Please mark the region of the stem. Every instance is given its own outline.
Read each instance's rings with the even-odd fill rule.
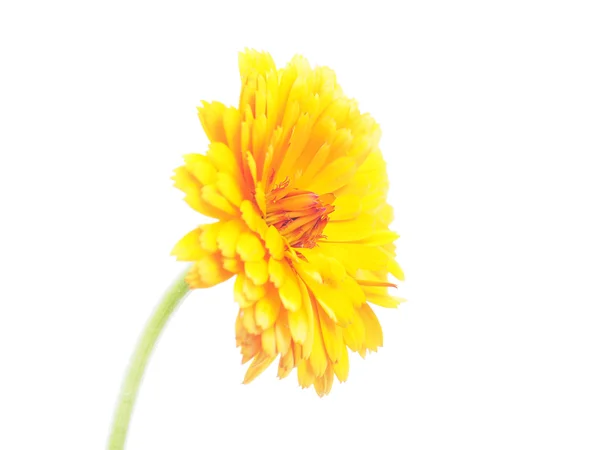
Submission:
[[[159,336],[172,314],[189,292],[190,288],[184,280],[189,268],[175,280],[165,294],[162,300],[147,323],[130,361],[126,376],[122,385],[116,409],[108,443],[108,450],[123,450],[134,404],[144,372],[150,356]]]

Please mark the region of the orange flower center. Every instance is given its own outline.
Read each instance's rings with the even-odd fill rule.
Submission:
[[[327,194],[320,196],[312,192],[288,188],[289,181],[285,181],[273,189],[266,197],[266,224],[275,226],[288,241],[293,248],[312,248],[316,246],[318,240],[325,237],[323,231],[329,220],[328,214],[334,211],[333,201],[336,197],[332,194]]]

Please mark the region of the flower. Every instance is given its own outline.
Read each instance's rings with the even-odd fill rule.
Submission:
[[[332,70],[326,67],[312,68],[303,57],[295,56],[284,69],[277,69],[270,54],[249,50],[238,55],[242,86],[238,107],[228,107],[218,102],[204,103],[198,110],[199,118],[210,143],[206,154],[191,154],[184,157],[186,163],[174,171],[175,186],[186,194],[185,199],[194,210],[217,220],[192,230],[177,243],[172,252],[179,260],[194,262],[185,280],[191,288],[207,288],[235,276],[234,297],[240,308],[236,322],[236,341],[242,352],[242,363],[251,362],[244,379],[247,384],[264,371],[275,359],[279,358],[278,376],[283,379],[296,367],[299,384],[304,388],[312,385],[320,396],[329,393],[335,376],[341,383],[347,380],[349,369],[348,349],[365,357],[367,351],[375,352],[383,343],[382,329],[370,304],[395,308],[401,300],[388,294],[388,288],[396,286],[388,280],[388,273],[401,281],[404,275],[395,260],[394,242],[399,236],[388,229],[394,212],[386,200],[388,181],[384,160],[378,147],[380,128],[369,115],[360,113],[356,102],[344,95]]]

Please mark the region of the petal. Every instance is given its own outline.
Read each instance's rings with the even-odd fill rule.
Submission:
[[[322,256],[317,252],[306,252],[310,262],[298,262],[295,266],[302,279],[328,316],[341,326],[345,326],[354,315],[354,306],[362,304],[365,300],[364,293],[352,278],[347,275],[344,269],[336,260]]]
[[[326,228],[326,232],[328,239],[334,242],[339,242],[358,241],[371,235],[375,231],[376,217],[367,214],[363,214],[354,219],[342,221],[331,221]]]
[[[273,357],[277,355],[276,342],[275,331],[273,327],[269,327],[271,328],[264,329],[261,335],[261,343],[263,351],[268,355]]]
[[[290,348],[291,344],[291,334],[287,315],[286,311],[280,309],[280,313],[275,324],[275,332],[276,336],[277,348],[278,352],[282,354],[286,354]]]
[[[309,330],[309,319],[308,312],[305,308],[301,308],[293,312],[288,312],[288,316],[289,328],[292,339],[297,343],[302,344],[306,342],[308,336]]]
[[[206,216],[224,220],[229,218],[230,215],[219,209],[214,207],[205,201],[202,197],[202,193],[203,185],[190,173],[186,167],[180,167],[175,170],[174,176],[172,178],[175,182],[175,187],[183,191],[186,195],[184,199],[188,205],[197,211]]]
[[[272,257],[278,260],[283,259],[284,255],[284,242],[278,230],[274,226],[270,226],[266,232],[265,243],[268,250]]]
[[[268,368],[275,358],[275,356],[270,356],[263,352],[259,352],[255,357],[248,369],[244,378],[243,384],[247,384],[254,380],[258,376]]]
[[[315,376],[307,360],[301,359],[297,365],[297,373],[299,385],[303,388],[307,388],[314,384]]]
[[[365,327],[365,347],[369,350],[376,352],[378,347],[383,346],[383,333],[379,322],[375,314],[368,304],[364,304],[358,311],[358,313],[361,317]]]
[[[236,278],[234,285],[234,300],[239,304],[240,308],[247,308],[253,305],[259,298],[249,298],[246,294],[244,290],[244,286],[246,277],[242,274],[239,274]]]
[[[277,376],[282,379],[288,376],[291,372],[294,367],[294,363],[293,354],[292,350],[290,349],[280,357],[280,359]]]
[[[216,142],[225,142],[226,140],[225,132],[223,126],[223,113],[226,108],[221,102],[214,102],[210,103],[202,101],[202,107],[198,107],[198,116],[206,134],[211,141]]]
[[[228,174],[235,180],[239,182],[242,180],[237,161],[233,152],[228,146],[222,143],[211,143],[206,155],[208,159],[219,172]]]
[[[241,308],[240,313],[241,318],[243,327],[245,328],[248,333],[257,335],[259,332],[254,317],[254,304],[246,308]]]
[[[248,277],[244,277],[241,274],[237,277],[243,277],[243,283],[242,288],[244,295],[249,299],[254,301],[258,300],[266,295],[266,289],[264,285],[258,285],[254,283],[252,279]]]
[[[291,269],[290,272],[286,277],[285,281],[279,290],[279,294],[284,307],[289,311],[297,311],[301,307],[302,303],[302,297],[297,278],[295,274],[291,273]],[[290,267],[286,263],[285,267]]]
[[[217,222],[215,223],[202,225],[201,228],[202,232],[200,236],[200,242],[204,250],[211,253],[214,253],[218,251],[218,236],[220,231],[223,226],[223,222]]]
[[[336,325],[336,323],[323,311],[321,307],[318,307],[318,316],[324,343],[329,359],[334,363],[341,359],[343,349],[345,348],[343,337],[342,328]]]
[[[312,349],[314,336],[315,320],[312,302],[310,295],[304,283],[299,282],[302,298],[302,307],[295,311],[288,311],[288,321],[291,335],[294,342],[301,344],[302,358],[308,358]]]
[[[366,298],[369,303],[375,304],[383,307],[390,308],[395,308],[401,303],[405,302],[406,300],[402,298],[392,296],[384,295],[367,294]]]
[[[264,258],[265,254],[265,250],[263,245],[259,238],[255,234],[251,232],[245,232],[240,235],[236,247],[237,254],[238,253],[243,261],[258,261]]]
[[[309,359],[310,364],[313,372],[316,377],[320,377],[324,374],[328,364],[328,359],[325,350],[322,333],[321,332],[321,327],[317,326],[315,329],[314,334],[313,344]]]
[[[193,265],[185,279],[191,288],[204,288],[213,286],[222,282],[228,279],[232,276],[231,272],[225,270],[222,266],[220,257],[213,255],[209,255],[199,260]]]
[[[285,267],[288,263],[285,261],[279,261],[271,257],[268,262],[268,267],[270,279],[275,286],[279,288],[283,285],[286,279],[286,271]]]
[[[319,175],[313,178],[306,188],[318,194],[323,194],[336,191],[348,183],[353,176],[356,170],[356,163],[354,159],[350,157],[341,157],[325,166],[319,173]]]
[[[232,258],[223,258],[223,267],[230,272],[234,273],[235,274],[241,272],[242,268],[242,264],[241,263],[238,259]]]
[[[217,231],[216,242],[218,248],[225,257],[230,258],[235,258],[236,254],[237,242],[241,233],[245,230],[245,226],[241,220],[237,219],[234,219],[227,222],[223,223]]]
[[[198,228],[188,233],[176,244],[170,254],[176,257],[178,261],[194,261],[206,256],[207,256],[208,252],[202,248],[200,241],[200,237],[202,233],[202,228]]]
[[[221,211],[225,214],[230,216],[234,216],[238,215],[238,209],[233,206],[217,189],[215,185],[207,185],[202,188],[201,192],[202,198],[206,203],[212,207]]]
[[[244,265],[246,275],[257,285],[261,285],[266,283],[269,279],[269,275],[267,261],[260,259],[262,260],[246,262]]]
[[[355,311],[351,320],[342,330],[344,341],[349,348],[353,351],[357,352],[365,347],[366,332],[362,317],[357,313]]]
[[[255,309],[255,320],[258,326],[264,329],[273,327],[279,314],[281,303],[277,294],[276,290],[271,288],[272,289],[267,290],[266,294],[256,302]]]
[[[346,346],[343,347],[339,361],[333,363],[333,369],[336,376],[340,382],[344,382],[347,380],[349,372],[349,363],[348,352]]]
[[[316,378],[314,383],[314,387],[317,394],[321,397],[330,393],[332,387],[333,381],[333,377],[334,373],[333,368],[331,364],[329,364],[326,369],[322,376]]]
[[[240,210],[242,215],[242,218],[248,226],[250,230],[254,231],[256,233],[261,237],[266,235],[267,230],[267,226],[264,220],[253,204],[253,203],[248,200],[243,200],[240,206]]]
[[[192,176],[196,178],[198,182],[203,185],[209,185],[215,183],[217,179],[217,175],[218,171],[206,156],[201,154],[188,154],[184,155],[185,167]]]
[[[227,200],[236,207],[240,206],[243,199],[243,195],[240,189],[239,185],[239,181],[233,178],[230,174],[221,172],[217,174],[217,179],[215,184],[220,194]]]

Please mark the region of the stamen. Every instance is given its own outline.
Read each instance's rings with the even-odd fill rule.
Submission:
[[[329,220],[328,215],[335,210],[331,204],[335,199],[334,194],[327,194],[320,196],[312,192],[289,188],[289,180],[285,180],[274,188],[266,197],[266,224],[275,226],[294,248],[312,248],[317,245],[318,240],[324,238],[322,233]]]

